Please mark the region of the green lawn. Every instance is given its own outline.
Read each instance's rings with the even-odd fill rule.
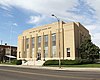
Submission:
[[[13,65],[17,65],[15,63],[11,63],[7,62],[8,63],[0,63],[1,64]]]
[[[18,60],[14,59],[16,60],[11,60],[9,63],[9,61],[1,63],[0,64],[5,64],[12,65],[16,65],[16,61]]]
[[[96,68],[100,68],[100,64],[83,64],[81,65],[61,65],[61,67],[87,67],[90,68],[88,67]],[[58,67],[58,65],[49,65],[49,67]]]

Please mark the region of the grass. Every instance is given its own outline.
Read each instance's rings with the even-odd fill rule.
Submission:
[[[61,67],[84,67],[87,68],[85,67],[90,68],[100,68],[100,64],[83,64],[81,65],[61,65]],[[49,67],[59,67],[59,65],[49,65]]]
[[[8,63],[0,63],[1,64],[13,65],[17,65],[15,63],[11,63],[7,62]]]
[[[7,61],[9,62],[6,62],[0,63],[1,64],[13,65],[16,65],[16,58],[15,60],[11,60],[11,62]]]

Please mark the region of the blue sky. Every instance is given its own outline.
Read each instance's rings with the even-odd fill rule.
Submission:
[[[85,26],[90,32],[92,39],[93,42],[100,47],[100,26],[100,10],[99,6],[100,0],[0,0],[0,40],[4,41],[3,42],[3,44],[6,43],[17,46],[17,41],[18,35],[22,33],[25,30],[42,25],[51,23],[56,21],[56,19],[51,16],[52,12],[54,14],[62,20],[66,22],[73,22],[71,21],[79,22]]]

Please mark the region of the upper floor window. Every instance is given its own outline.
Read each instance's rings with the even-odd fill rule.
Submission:
[[[45,35],[44,38],[45,44],[44,42],[46,48],[48,45],[48,35]]]
[[[26,47],[28,50],[29,46],[29,38],[26,38]]]
[[[54,34],[56,33],[52,34],[52,46],[56,46],[56,34]]]
[[[34,48],[35,39],[36,38],[32,37],[32,48]]]
[[[38,47],[41,47],[41,36],[38,36]]]

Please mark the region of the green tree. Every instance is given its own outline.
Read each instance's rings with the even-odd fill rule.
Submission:
[[[94,61],[99,58],[99,51],[100,51],[99,47],[92,43],[91,38],[86,38],[80,45],[79,49],[79,53],[81,57],[81,59],[85,59],[89,60]]]

